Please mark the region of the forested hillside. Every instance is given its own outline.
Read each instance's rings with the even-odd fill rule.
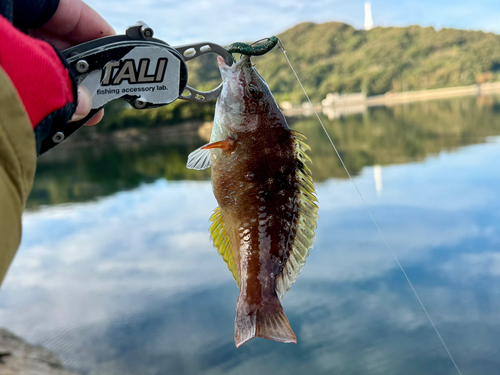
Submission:
[[[318,102],[331,92],[347,93],[364,92],[368,95],[382,94],[389,91],[404,91],[468,85],[500,79],[500,36],[490,33],[451,29],[436,30],[430,27],[424,28],[418,26],[382,28],[378,27],[368,31],[355,29],[347,24],[330,22],[325,24],[301,23],[279,35],[290,59],[313,101]],[[183,102],[179,100],[172,105],[153,110],[141,111],[109,108],[113,115],[107,116],[99,128],[102,132],[129,127],[153,127],[175,124],[187,119],[208,120],[213,116],[214,103],[203,105]],[[288,100],[298,104],[306,100],[281,51],[276,48],[265,56],[252,58],[257,69],[269,84],[278,102]],[[214,55],[207,55],[189,62],[189,84],[200,89],[207,90],[216,87],[221,81]]]
[[[398,28],[386,28],[378,27],[368,31],[355,29],[351,26],[342,23],[331,22],[323,24],[302,23],[277,36],[283,41],[288,55],[311,96],[318,100],[322,99],[330,92],[341,92],[345,93],[364,92],[370,95],[382,94],[388,91],[403,91],[458,86],[474,84],[477,80],[484,81],[498,80],[500,71],[500,37],[492,33],[451,29],[442,29],[437,31],[430,27],[424,28],[417,26]],[[258,70],[267,81],[276,95],[302,102],[302,93],[281,51],[276,50],[266,56],[253,58]]]

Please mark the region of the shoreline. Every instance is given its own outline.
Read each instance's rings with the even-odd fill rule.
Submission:
[[[314,104],[314,109],[321,112],[331,120],[349,114],[361,113],[365,111],[370,107],[384,106],[389,107],[398,104],[449,98],[465,96],[474,96],[495,94],[500,92],[500,82],[493,82],[491,83],[477,84],[466,86],[443,88],[414,91],[396,92],[398,93],[389,92],[379,95],[364,97],[357,100],[353,100],[341,102],[331,105]],[[304,103],[302,107],[295,107],[282,110],[286,116],[308,115],[313,113],[308,103]]]
[[[124,147],[133,147],[146,142],[160,142],[164,144],[189,144],[196,145],[202,141],[208,142],[210,138],[212,122],[186,120],[176,125],[162,126],[151,128],[139,128],[133,127],[117,130],[107,133],[99,133],[96,127],[90,127],[80,131],[57,147],[57,149],[64,153],[75,148],[87,147],[97,144],[101,145],[112,144]],[[332,120],[348,115],[363,113],[371,107],[384,106],[389,107],[399,104],[457,97],[487,95],[500,93],[500,82],[476,85],[394,93],[389,92],[385,94],[367,97],[363,97],[362,100],[352,100],[325,106],[318,104],[314,104],[314,109]],[[281,108],[283,113],[287,117],[308,116],[314,114],[308,103],[305,107]],[[43,155],[43,160],[51,158]]]

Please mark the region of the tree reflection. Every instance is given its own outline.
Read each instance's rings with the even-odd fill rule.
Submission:
[[[366,166],[377,164],[382,165],[418,161],[442,151],[449,151],[470,144],[485,142],[487,137],[500,134],[500,103],[497,97],[485,97],[479,96],[398,105],[390,108],[384,107],[369,108],[362,112],[332,120],[323,117],[324,123],[351,174],[356,175]],[[110,143],[105,146],[93,146],[52,150],[47,155],[40,158],[34,187],[28,201],[28,208],[70,202],[85,201],[135,187],[162,178],[169,180],[198,180],[210,178],[210,170],[200,171],[189,170],[185,166],[188,154],[204,142],[197,136],[188,142],[184,139],[175,144],[162,143],[159,139],[126,145],[119,143]],[[315,181],[321,181],[332,177],[345,178],[346,174],[316,118],[310,116],[290,119],[291,126],[307,136],[312,149],[310,153],[313,163],[311,167]]]

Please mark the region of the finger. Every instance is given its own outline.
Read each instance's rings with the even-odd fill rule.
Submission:
[[[90,95],[86,88],[79,86],[78,89],[78,97],[77,99],[78,103],[75,112],[70,120],[70,122],[78,121],[84,118],[88,115],[91,110],[92,106],[92,100]]]
[[[54,16],[43,26],[43,29],[53,34],[61,36],[75,44],[81,43],[101,37],[115,34],[113,28],[93,9],[81,0],[61,0]]]
[[[74,44],[62,36],[56,35],[50,32],[43,29],[30,29],[28,34],[32,37],[43,40],[48,42],[56,48],[61,51],[74,45]]]
[[[91,126],[95,125],[101,121],[104,115],[104,109],[103,109],[98,112],[86,123],[85,122],[85,126]]]

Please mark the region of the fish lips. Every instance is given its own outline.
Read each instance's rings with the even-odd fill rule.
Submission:
[[[235,70],[243,65],[248,64],[252,65],[251,64],[251,60],[249,55],[242,55],[239,61],[234,64],[231,66],[227,65],[222,57],[220,56],[217,57],[218,65],[221,72],[224,71]]]

